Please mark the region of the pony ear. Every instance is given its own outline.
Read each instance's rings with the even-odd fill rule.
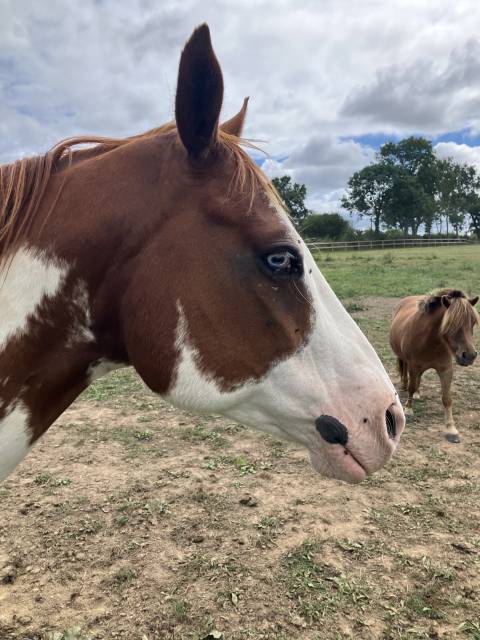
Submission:
[[[451,304],[451,298],[446,295],[444,295],[441,297],[441,301],[444,307],[448,309]]]
[[[181,56],[178,77],[175,107],[175,115],[178,132],[184,146],[191,155],[197,156],[214,145],[217,135],[218,121],[223,99],[223,81],[221,69],[213,50],[208,26],[204,24],[196,29],[186,44]]]
[[[249,97],[244,98],[242,107],[238,113],[230,119],[220,125],[220,129],[226,133],[233,135],[240,138],[242,132],[246,115]]]
[[[479,296],[475,296],[475,297],[469,300],[470,304],[473,306],[474,306],[478,303],[479,299]]]

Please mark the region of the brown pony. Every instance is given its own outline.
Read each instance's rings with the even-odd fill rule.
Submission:
[[[422,374],[429,369],[435,369],[441,381],[442,397],[446,421],[446,437],[449,442],[456,443],[460,441],[458,431],[455,426],[452,411],[452,401],[450,390],[453,374],[453,355],[460,366],[472,365],[477,355],[473,340],[473,330],[480,318],[474,307],[480,298],[468,299],[463,291],[450,289],[439,290],[428,296],[410,296],[403,299],[396,310],[390,329],[390,344],[398,359],[398,366],[403,388],[408,390],[408,397],[405,407],[405,413],[413,413],[412,404],[414,399],[419,398],[419,387]]]
[[[328,286],[266,177],[240,145],[247,102],[235,117],[219,125],[224,83],[206,24],[195,30],[181,55],[175,104],[175,122],[129,139],[75,138],[60,143],[45,155],[0,167],[0,478],[5,477],[53,422],[94,379],[112,369],[132,364],[152,391],[179,407],[198,412],[217,413],[306,446],[315,469],[327,475],[356,483],[386,463],[397,446],[404,423],[403,411],[393,386],[375,352]]]

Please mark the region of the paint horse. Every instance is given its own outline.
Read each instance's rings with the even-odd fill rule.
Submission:
[[[410,296],[403,299],[396,310],[390,331],[390,342],[392,349],[396,355],[403,388],[408,390],[408,397],[405,407],[405,413],[413,414],[413,399],[420,399],[419,388],[422,374],[429,369],[434,369],[440,377],[446,425],[446,437],[449,442],[456,443],[460,442],[459,434],[454,422],[450,389],[453,377],[453,355],[460,366],[472,365],[477,355],[473,339],[473,331],[479,320],[479,315],[474,307],[480,298],[468,299],[462,290],[445,289],[428,296]]]
[[[404,426],[403,411],[393,386],[372,347],[334,295],[288,217],[273,187],[240,143],[247,102],[236,116],[219,126],[223,94],[222,73],[211,44],[208,26],[197,27],[181,54],[175,104],[175,122],[128,139],[76,138],[61,142],[46,154],[1,167],[0,247],[2,259],[0,298],[0,477],[6,476],[54,421],[96,377],[120,366],[133,365],[148,387],[175,406],[195,412],[216,413],[271,434],[301,443],[308,449],[313,467],[328,476],[356,483],[384,465],[395,450]]]

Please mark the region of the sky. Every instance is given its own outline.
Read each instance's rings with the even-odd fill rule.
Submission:
[[[172,119],[180,50],[195,26],[206,21],[210,26],[214,47],[224,74],[225,94],[222,116],[226,120],[239,110],[244,96],[250,96],[249,111],[244,136],[259,141],[267,155],[255,157],[270,177],[287,174],[308,187],[307,205],[316,211],[336,211],[350,175],[373,160],[381,143],[417,134],[431,139],[438,156],[480,165],[480,4],[475,0],[236,0],[81,0],[0,0],[0,162],[9,162],[19,157],[43,152],[64,137],[87,134],[121,136],[138,133]]]

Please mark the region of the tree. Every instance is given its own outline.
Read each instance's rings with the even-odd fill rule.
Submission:
[[[480,239],[480,178],[474,166],[465,164],[461,166],[461,185],[463,196],[462,208],[468,216],[470,223],[470,227]]]
[[[384,211],[388,193],[392,186],[395,169],[385,164],[379,163],[369,165],[357,172],[348,180],[347,193],[342,199],[341,203],[343,207],[352,213],[357,212],[362,216],[370,217],[373,221],[376,236],[379,236],[381,219]]]
[[[410,228],[413,236],[417,234],[419,226],[427,220],[432,219],[434,204],[433,199],[427,195],[416,177],[410,174],[400,167],[397,167],[393,175],[392,185],[386,194],[383,218],[388,226],[399,228],[403,231],[405,236],[407,235]]]
[[[272,182],[285,205],[291,217],[296,225],[300,225],[309,213],[309,211],[305,205],[305,200],[307,192],[306,186],[304,184],[292,183],[290,176],[286,175],[278,178],[273,178]]]
[[[480,187],[480,179],[474,166],[455,163],[451,157],[437,162],[438,179],[437,183],[438,187],[436,197],[438,213],[446,218],[447,226],[447,234],[449,221],[458,235],[460,231],[464,226],[466,215],[470,216],[471,226],[473,221],[472,212],[474,217],[479,198],[478,191]]]
[[[467,206],[467,211],[469,215],[470,219],[470,229],[473,230],[479,240],[480,238],[480,199],[477,195],[476,201],[471,201]]]
[[[337,240],[343,237],[349,233],[353,232],[351,225],[339,213],[325,213],[323,214],[311,214],[305,219],[301,226],[301,232],[305,237],[316,238],[328,238],[332,240]]]
[[[378,159],[382,163],[399,168],[406,174],[414,178],[417,183],[415,188],[412,181],[406,179],[403,191],[418,194],[419,198],[418,205],[422,210],[422,222],[425,226],[425,231],[430,234],[435,214],[435,196],[437,188],[437,160],[431,142],[425,138],[412,136],[397,143],[389,142],[382,145],[378,154]],[[412,225],[418,227],[419,211],[412,209]],[[411,204],[415,209],[416,203],[414,199]]]
[[[456,226],[458,231],[459,224],[464,221],[457,215],[462,206],[463,196],[461,186],[461,167],[450,158],[437,160],[437,190],[435,196],[437,210],[439,217],[443,216],[446,222],[447,236],[449,222]]]

